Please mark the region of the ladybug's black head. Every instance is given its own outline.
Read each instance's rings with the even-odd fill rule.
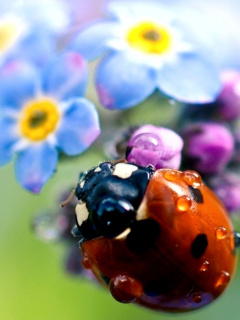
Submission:
[[[86,240],[102,236],[113,238],[117,236],[130,226],[135,219],[136,212],[141,203],[146,190],[147,185],[153,172],[153,168],[149,167],[143,167],[135,164],[122,162],[117,163],[103,162],[98,166],[93,168],[83,175],[81,175],[79,183],[76,189],[76,195],[79,201],[76,210],[76,220],[79,231]]]

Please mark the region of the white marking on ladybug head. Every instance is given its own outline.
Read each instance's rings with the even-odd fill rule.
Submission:
[[[100,169],[102,168],[98,167],[93,171],[96,172],[100,172],[102,170]]]
[[[81,226],[84,221],[88,219],[89,214],[88,210],[86,206],[86,203],[81,203],[77,204],[77,205],[75,209],[77,221],[79,226]]]
[[[134,171],[138,170],[138,167],[132,164],[124,163],[118,163],[117,165],[116,163],[113,173],[113,175],[115,175],[123,179],[129,178],[132,174]]]
[[[81,181],[80,186],[82,189],[85,183],[85,180],[84,180],[82,181]]]

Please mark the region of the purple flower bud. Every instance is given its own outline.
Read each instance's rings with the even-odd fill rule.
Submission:
[[[233,158],[231,162],[234,164],[239,166],[240,164],[240,129],[238,129],[238,130],[234,132],[235,146]]]
[[[65,265],[64,263],[65,270],[69,273],[74,275],[78,275],[83,273],[84,269],[82,265],[82,255],[81,251],[77,245],[76,243],[72,246],[71,246],[67,252],[65,260]]]
[[[156,169],[165,168],[169,168],[178,169],[180,165],[181,159],[181,151],[183,146],[183,142],[180,136],[173,131],[169,129],[161,127],[157,127],[150,125],[144,125],[134,132],[127,145],[128,146],[127,157],[127,161],[136,163],[145,166],[152,164]]]
[[[223,174],[215,176],[210,178],[207,182],[210,187],[216,194],[224,204],[229,212],[231,213],[236,212],[240,210],[240,176],[235,173],[231,172],[224,172]]]
[[[200,173],[207,174],[217,173],[223,169],[232,157],[234,148],[234,140],[232,135],[230,131],[223,125],[215,123],[197,123],[189,126],[185,128],[182,134],[185,143],[184,152],[184,157],[183,159],[185,166],[200,172]]]
[[[230,121],[233,120],[237,119],[240,115],[240,72],[233,71],[229,71],[224,73],[222,77],[223,81],[223,88],[217,100],[217,104],[219,105],[219,112],[224,120]]]

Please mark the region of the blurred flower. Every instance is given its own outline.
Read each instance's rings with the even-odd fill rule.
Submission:
[[[103,58],[96,71],[96,85],[101,103],[108,109],[126,109],[141,102],[157,89],[172,97],[181,101],[203,103],[211,101],[215,99],[220,89],[220,82],[219,75],[213,64],[211,64],[206,56],[206,50],[202,51],[194,35],[186,30],[183,26],[185,19],[184,15],[180,16],[169,10],[167,5],[155,0],[146,2],[140,1],[115,1],[108,4],[108,11],[111,16],[111,20],[101,21],[89,26],[78,35],[72,45],[73,49],[79,51],[88,60],[96,59],[101,54],[107,51],[109,54]]]
[[[219,112],[224,120],[229,121],[238,119],[240,115],[240,72],[234,71],[227,71],[222,74],[223,83],[223,88],[218,98],[216,103],[218,104],[219,108]]]
[[[240,176],[235,172],[227,171],[223,173],[222,174],[211,177],[207,180],[207,183],[210,187],[216,194],[224,204],[229,212],[231,213],[235,213],[240,210]]]
[[[91,279],[95,279],[93,275],[90,270],[86,270],[82,265],[82,253],[71,233],[71,230],[75,223],[75,207],[77,203],[76,197],[73,197],[66,207],[60,208],[60,207],[52,212],[50,211],[46,211],[39,214],[33,219],[32,223],[32,227],[34,232],[36,236],[42,240],[47,242],[52,241],[65,243],[67,247],[65,256],[64,261],[64,268],[69,274],[76,275],[81,275]],[[70,191],[68,193],[67,191],[60,194],[59,203],[60,203],[67,199],[69,195]]]
[[[238,167],[239,167],[240,163],[240,129],[237,129],[237,131],[236,129],[234,133],[233,131],[235,142],[234,154],[233,156],[232,163]]]
[[[184,165],[203,174],[210,174],[220,172],[227,164],[230,160],[233,155],[234,145],[234,139],[230,131],[223,125],[211,122],[207,123],[202,122],[191,125],[186,126],[183,130],[181,135],[184,140],[184,146],[183,155]]]
[[[53,36],[55,36],[64,30],[70,21],[67,12],[67,8],[63,1],[59,0],[45,0],[41,1],[33,0],[26,0],[11,2],[2,0],[0,7],[0,65],[9,59],[20,58],[25,58],[30,59],[40,65],[50,57],[54,48]]]
[[[78,155],[88,148],[100,133],[98,115],[94,105],[84,98],[79,98],[84,94],[87,81],[87,70],[85,62],[79,54],[69,52],[50,62],[40,74],[32,65],[20,61],[16,61],[6,64],[0,73],[0,129],[1,133],[0,142],[0,166],[8,163],[12,158],[14,153],[18,153],[15,164],[16,177],[21,186],[35,193],[39,193],[42,187],[54,172],[58,161],[58,149],[69,156]]]
[[[240,4],[239,0],[210,0],[212,1],[204,0],[199,1],[191,0],[183,0],[179,1],[169,1],[172,9],[180,15],[185,17],[184,23],[188,32],[192,34],[197,40],[196,42],[201,46],[203,51],[205,51],[212,63],[222,70],[235,69],[240,69],[240,61],[239,57],[240,47],[240,39],[239,35],[240,23],[239,17],[240,13]]]
[[[202,120],[209,121],[209,119],[216,121],[237,121],[240,116],[240,71],[229,70],[222,73],[222,83],[223,81],[222,89],[216,101],[212,103],[202,104],[187,104],[184,109],[182,113],[181,119],[181,123],[186,123],[190,120],[197,121]]]
[[[150,125],[144,125],[134,132],[134,133],[127,144],[127,155],[126,157],[129,162],[133,162],[145,166],[152,164],[156,169],[166,168],[179,169],[181,161],[181,153],[183,145],[183,141],[179,135],[173,131],[169,129],[161,127],[157,127]]]

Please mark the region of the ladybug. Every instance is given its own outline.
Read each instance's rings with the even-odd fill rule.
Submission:
[[[199,174],[193,170],[181,171],[170,169],[163,169],[155,170],[153,166],[145,167],[124,161],[117,162],[104,162],[80,175],[80,180],[75,190],[76,195],[79,201],[76,207],[76,225],[73,229],[73,235],[80,237],[80,244],[83,255],[83,266],[91,270],[99,281],[105,286],[109,288],[112,295],[117,301],[125,303],[133,302],[152,309],[168,312],[178,312],[194,310],[210,303],[222,294],[233,276],[236,265],[236,237],[224,206],[211,190],[204,184]]]

